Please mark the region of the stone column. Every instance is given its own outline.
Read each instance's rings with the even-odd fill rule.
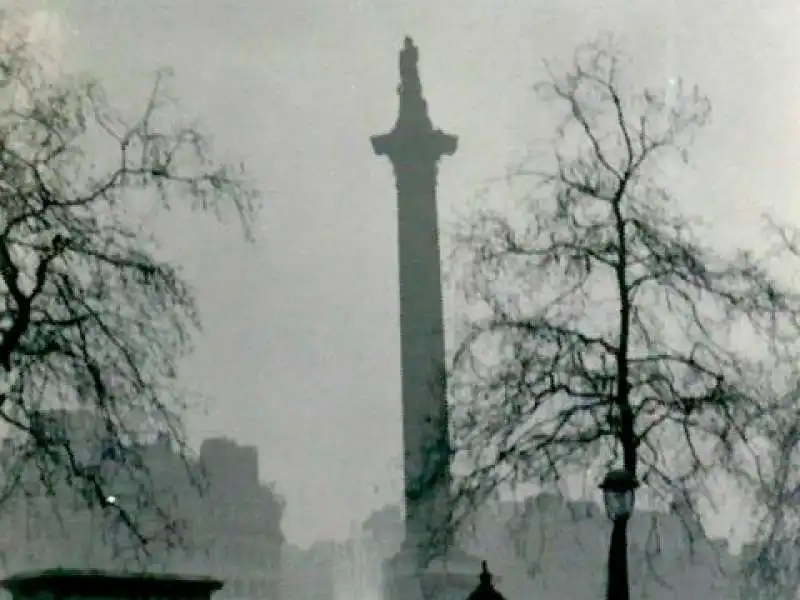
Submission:
[[[393,166],[397,191],[399,262],[402,403],[406,521],[404,546],[400,554],[387,563],[386,579],[396,600],[417,600],[418,595],[443,597],[441,585],[455,592],[459,600],[463,600],[472,588],[480,562],[463,555],[457,557],[459,565],[454,564],[455,553],[451,551],[430,564],[423,564],[431,544],[430,532],[442,532],[441,525],[447,517],[450,490],[448,414],[446,387],[444,378],[445,354],[440,256],[436,200],[437,170],[440,157],[454,155],[458,139],[433,127],[423,95],[418,69],[418,49],[407,36],[400,58],[399,114],[394,127],[389,133],[372,137],[375,154],[388,157]],[[449,539],[439,540],[449,546]]]

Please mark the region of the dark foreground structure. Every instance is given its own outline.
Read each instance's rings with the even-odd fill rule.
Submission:
[[[223,582],[215,579],[202,577],[186,577],[177,575],[113,573],[101,571],[76,569],[53,569],[15,575],[2,581],[2,586],[11,593],[13,600],[58,600],[107,599],[142,600],[154,599],[163,600],[210,600],[212,594],[223,587]]]

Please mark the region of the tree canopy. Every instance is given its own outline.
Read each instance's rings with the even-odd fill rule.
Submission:
[[[774,277],[766,262],[748,250],[728,255],[697,235],[697,223],[686,213],[686,204],[672,194],[666,171],[688,162],[691,143],[710,118],[710,101],[696,88],[672,81],[668,88],[631,90],[623,83],[622,56],[610,39],[581,46],[564,74],[548,67],[549,77],[536,88],[561,114],[547,158],[539,154],[510,173],[510,183],[525,185],[519,201],[507,210],[483,207],[460,223],[455,240],[458,291],[467,312],[448,372],[453,414],[451,458],[456,474],[452,526],[499,491],[526,484],[552,489],[569,477],[589,479],[595,486],[610,467],[621,466],[641,481],[649,497],[698,509],[698,502],[711,497],[718,475],[739,474],[742,460],[770,413],[770,395],[762,393],[766,367],[789,356],[799,338],[800,294]]]
[[[167,90],[168,72],[160,73],[141,112],[133,119],[113,109],[100,82],[83,75],[47,76],[23,32],[0,39],[0,372],[5,382],[0,398],[0,417],[8,433],[2,466],[7,495],[35,472],[39,487],[52,494],[63,487],[77,494],[87,507],[101,506],[117,515],[144,546],[148,540],[144,523],[156,517],[157,500],[140,456],[143,442],[165,433],[178,453],[187,452],[181,420],[186,401],[176,382],[178,362],[191,348],[192,337],[201,324],[192,287],[175,264],[162,260],[154,234],[142,226],[140,217],[149,211],[191,208],[218,216],[237,215],[248,237],[258,206],[258,195],[242,168],[232,168],[214,158],[207,137],[198,127],[175,116]],[[91,416],[95,444],[85,442],[66,414],[79,409]],[[124,478],[136,502],[107,502],[120,478]]]

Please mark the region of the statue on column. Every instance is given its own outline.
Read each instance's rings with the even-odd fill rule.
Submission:
[[[421,94],[421,84],[418,69],[419,52],[411,38],[407,36],[404,41],[404,45],[399,57],[399,66],[401,83],[398,92],[408,92],[416,94]]]
[[[404,45],[399,56],[399,62],[401,77],[403,81],[414,78],[417,71],[419,57],[419,53],[411,38],[407,36],[404,40]]]
[[[400,83],[398,87],[398,92],[400,96],[400,104],[398,118],[398,126],[402,123],[407,123],[426,131],[434,131],[428,113],[427,106],[422,94],[422,87],[418,68],[419,52],[412,39],[406,35],[404,45],[399,57]]]

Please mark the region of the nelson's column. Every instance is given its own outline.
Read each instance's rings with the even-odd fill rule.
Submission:
[[[427,560],[431,542],[429,534],[444,522],[451,491],[448,455],[441,452],[438,456],[448,460],[443,466],[435,453],[449,447],[447,394],[442,375],[445,357],[441,273],[436,200],[437,166],[440,157],[454,155],[458,139],[433,127],[422,92],[418,69],[418,50],[407,36],[400,57],[399,113],[392,132],[371,137],[374,153],[389,158],[393,166],[397,191],[398,222],[402,404],[406,520],[404,545],[398,554],[385,564],[384,575],[390,600],[416,600],[433,597],[444,599],[464,600],[473,588],[481,564],[477,560],[461,553],[445,540],[448,551],[432,561]],[[431,484],[419,494],[415,491],[431,474],[435,474]]]

